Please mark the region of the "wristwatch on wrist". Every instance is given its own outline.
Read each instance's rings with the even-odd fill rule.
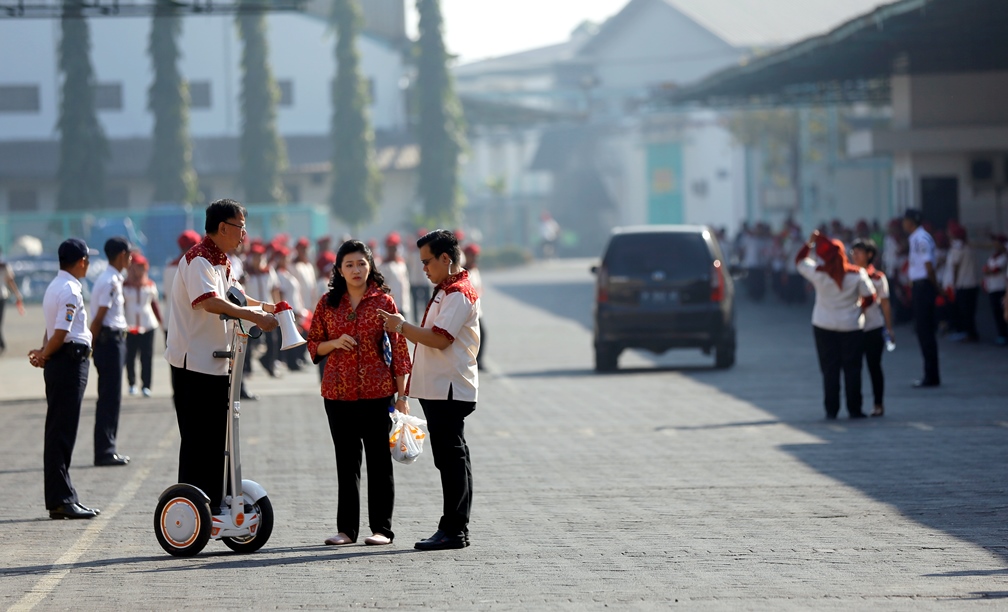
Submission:
[[[396,401],[408,401],[408,396],[404,395],[399,395]]]
[[[395,333],[400,334],[402,333],[403,327],[405,323],[405,320],[402,320],[394,329]]]

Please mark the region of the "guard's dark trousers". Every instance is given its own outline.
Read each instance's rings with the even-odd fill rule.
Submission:
[[[383,534],[390,539],[394,539],[391,523],[395,497],[392,459],[389,447],[389,438],[392,423],[389,417],[389,407],[392,403],[392,397],[349,401],[323,400],[336,453],[338,488],[337,529],[354,541],[358,539],[360,518],[360,497],[359,493],[362,461],[361,452],[363,447],[367,464],[369,526],[373,533]]]
[[[96,411],[94,435],[94,456],[96,461],[110,457],[117,452],[116,439],[119,420],[122,392],[122,380],[126,354],[125,336],[121,333],[103,327],[95,341],[93,358],[98,374],[98,397],[96,405]]]
[[[73,348],[86,349],[80,345],[72,345],[68,343],[51,357],[44,367],[44,376],[47,406],[43,455],[44,467],[44,491],[46,509],[53,510],[64,504],[78,503],[78,496],[70,480],[69,469],[78,429],[82,401],[89,374],[90,362],[87,358],[74,354]]]
[[[915,328],[924,363],[924,370],[923,381],[929,383],[940,383],[938,352],[936,336],[936,326],[935,309],[936,287],[927,279],[914,281],[912,285],[912,303]]]
[[[209,497],[211,512],[218,512],[224,496],[225,450],[226,443],[229,382],[228,376],[199,373],[172,366],[173,397],[181,439],[179,455],[179,482],[193,485],[201,489]]]
[[[840,379],[842,371],[848,412],[850,416],[856,418],[862,415],[861,367],[864,347],[864,331],[858,330],[844,332],[829,330],[813,326],[815,340],[823,381],[825,411],[828,418],[836,418],[840,409]]]
[[[464,436],[464,418],[475,410],[475,403],[455,400],[433,400],[421,399],[420,402],[426,418],[430,437],[430,444],[435,466],[440,471],[443,493],[443,512],[438,528],[449,536],[467,533],[472,507],[473,481],[470,452]]]

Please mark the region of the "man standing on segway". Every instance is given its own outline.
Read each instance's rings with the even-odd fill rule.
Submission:
[[[173,396],[181,438],[179,461],[179,481],[199,488],[209,497],[211,511],[215,514],[221,512],[225,463],[223,454],[226,440],[229,393],[228,360],[213,357],[214,351],[227,351],[229,342],[228,325],[218,316],[223,314],[250,322],[266,332],[276,329],[279,324],[273,314],[274,304],[247,297],[248,307],[237,306],[226,300],[227,290],[236,284],[227,255],[235,251],[245,238],[245,209],[235,200],[221,199],[211,203],[206,210],[205,238],[186,252],[180,260],[169,300],[171,305],[166,357],[171,366]]]

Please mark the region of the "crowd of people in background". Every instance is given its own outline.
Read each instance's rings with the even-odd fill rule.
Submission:
[[[935,272],[940,291],[936,298],[936,314],[939,334],[955,341],[976,343],[980,338],[977,328],[978,311],[993,318],[996,332],[995,342],[1000,345],[1008,345],[1008,325],[1005,321],[1006,270],[1008,266],[1008,236],[997,234],[982,237],[983,246],[993,251],[985,261],[976,250],[966,228],[954,220],[939,228],[924,220],[923,227],[933,238],[935,245]],[[788,218],[778,230],[765,223],[743,223],[737,235],[731,240],[723,229],[717,233],[727,260],[746,274],[743,283],[744,292],[751,300],[762,301],[769,292],[785,303],[805,303],[811,293],[808,285],[793,264],[796,255],[806,243],[808,236],[797,223]],[[835,219],[816,228],[823,236],[841,241],[848,249],[857,241],[870,240],[879,251],[874,264],[888,278],[894,322],[905,323],[913,319],[912,286],[908,270],[910,239],[900,218],[893,218],[884,227],[877,221],[860,220],[852,227]],[[981,305],[981,288],[987,295],[987,304]]]
[[[312,242],[306,237],[296,238],[282,232],[269,239],[249,236],[229,259],[247,293],[275,302],[286,301],[291,305],[298,325],[306,336],[311,326],[313,310],[319,299],[328,292],[339,246],[352,238],[345,236],[335,245],[331,236],[323,236]],[[391,230],[382,241],[372,238],[363,241],[373,253],[376,266],[382,274],[401,313],[412,322],[421,323],[432,289],[420,262],[415,240],[408,239],[412,234]],[[303,347],[282,352],[277,334],[265,334],[258,339],[250,340],[250,357],[245,363],[246,375],[260,369],[271,377],[282,376],[283,371],[298,371],[312,366],[308,351]],[[172,279],[179,260],[185,252],[200,240],[200,235],[191,229],[178,236],[179,256],[166,264],[161,289],[161,296],[170,295]],[[463,230],[457,229],[453,232],[462,246],[464,267],[475,273],[481,247],[476,243],[467,240]],[[242,399],[256,399],[257,395],[243,388]],[[321,378],[325,365],[323,361],[317,365]],[[427,231],[421,228],[416,234],[417,238],[426,235]],[[129,383],[132,389],[134,379],[131,374]],[[149,381],[144,379],[145,388],[149,388]],[[154,323],[161,320],[159,312]],[[150,325],[137,327],[147,330]]]

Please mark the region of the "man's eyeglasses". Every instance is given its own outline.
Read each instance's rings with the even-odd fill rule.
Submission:
[[[240,225],[225,221],[224,223],[231,226],[239,228],[243,234],[247,233],[246,226],[244,225]]]

